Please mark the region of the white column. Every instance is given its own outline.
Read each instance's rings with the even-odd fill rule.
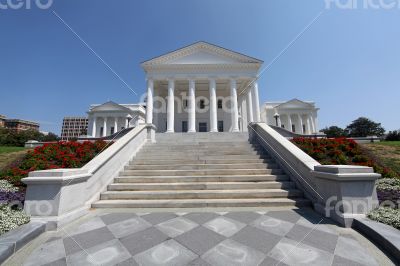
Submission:
[[[103,126],[103,137],[107,136],[107,117],[104,117]]]
[[[258,87],[258,83],[255,81],[252,86],[252,96],[254,112],[253,113],[253,117],[255,122],[261,122],[260,119],[260,111],[259,96]]]
[[[196,132],[196,123],[195,119],[196,113],[195,115],[196,110],[195,93],[195,81],[191,79],[190,81],[189,79],[189,93],[188,98],[189,96],[188,103],[188,109],[189,115],[188,113],[189,118],[188,125],[188,132]]]
[[[237,83],[235,79],[231,79],[230,81],[230,85],[231,103],[231,108],[232,128],[232,132],[238,132],[239,130],[238,122],[239,118],[238,111],[237,92]]]
[[[168,82],[168,93],[167,112],[167,132],[169,133],[173,133],[174,131],[174,81],[173,79],[169,79]]]
[[[297,114],[299,122],[300,127],[299,132],[300,134],[304,134],[306,132],[303,132],[303,123],[302,116],[299,114]]]
[[[312,132],[311,123],[311,119],[310,115],[307,115],[307,134],[311,134]]]
[[[125,116],[124,120],[125,118],[125,129],[129,127],[128,117],[127,119]]]
[[[153,123],[153,100],[154,88],[154,84],[152,79],[149,79],[147,83],[147,94],[146,113],[146,123],[151,124]]]
[[[292,125],[291,114],[287,114],[288,120],[288,127],[289,127],[288,129],[291,133],[292,131]]]
[[[210,132],[218,132],[217,112],[217,108],[216,89],[216,83],[215,79],[210,79],[209,82],[210,103]]]
[[[114,133],[118,132],[118,117],[114,117]]]
[[[312,114],[310,114],[311,125],[312,129],[312,133],[316,133],[316,129],[314,121],[314,118]]]
[[[253,109],[252,102],[253,104],[252,99],[251,90],[248,90],[247,93],[247,101],[246,103],[247,107],[247,111],[248,123],[254,122],[253,117]]]
[[[93,119],[92,133],[92,137],[94,137],[95,139],[96,135],[96,127],[97,127],[96,123],[97,117],[94,116]]]

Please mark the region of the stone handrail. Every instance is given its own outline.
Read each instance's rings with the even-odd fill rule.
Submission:
[[[98,200],[100,195],[129,161],[140,149],[147,141],[155,142],[155,129],[154,125],[144,124],[138,126],[122,137],[81,168],[73,169],[57,169],[37,171],[31,172],[27,178],[21,179],[27,186],[26,198],[24,207],[27,214],[31,215],[33,219],[47,220],[49,229],[55,228],[76,218],[83,215],[87,212],[94,201]]]
[[[314,209],[325,216],[329,217],[343,225],[350,227],[355,217],[362,217],[377,205],[377,201],[375,185],[375,180],[379,178],[379,174],[374,173],[372,168],[361,166],[337,165],[322,165],[315,160],[269,126],[264,123],[253,123],[249,125],[249,141],[253,143],[257,142],[264,147],[295,183],[297,187],[303,191],[305,196],[312,202]]]

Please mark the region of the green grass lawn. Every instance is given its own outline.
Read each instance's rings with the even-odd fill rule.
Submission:
[[[381,142],[364,144],[363,146],[366,148],[376,156],[385,166],[390,168],[397,172],[400,176],[400,141],[383,141]]]
[[[23,147],[4,146],[0,146],[0,154],[5,153],[9,153],[21,151],[27,149]]]
[[[29,149],[22,147],[16,147],[4,146],[0,146],[0,171],[5,167],[11,163],[15,160],[24,156]]]

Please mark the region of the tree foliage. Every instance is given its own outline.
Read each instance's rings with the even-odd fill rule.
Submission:
[[[381,123],[377,123],[365,117],[360,117],[352,122],[345,130],[348,131],[350,137],[359,137],[376,136],[380,136],[384,135],[385,131],[385,130],[381,125]]]
[[[386,140],[389,141],[400,141],[400,130],[396,130],[398,131],[389,131],[389,132],[386,136]]]
[[[347,136],[347,132],[343,129],[337,126],[329,126],[331,127],[327,127],[321,130],[328,138],[332,138],[345,137]]]
[[[52,133],[50,133],[47,135],[35,130],[26,130],[18,132],[15,130],[3,128],[0,128],[0,145],[7,146],[24,146],[25,142],[29,140],[34,140],[47,142],[50,141],[55,141],[59,140],[59,138],[56,134]]]

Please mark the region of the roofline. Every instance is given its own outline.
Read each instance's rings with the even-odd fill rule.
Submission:
[[[228,49],[215,44],[210,43],[205,41],[198,41],[196,42],[195,42],[177,49],[170,51],[160,55],[147,60],[141,62],[140,65],[153,60],[164,56],[168,54],[173,53],[199,43],[204,43],[210,45],[215,46],[219,48],[230,52],[239,54],[241,55],[255,60],[262,64],[264,61],[244,54],[239,52]]]
[[[36,122],[27,120],[19,119],[5,119],[6,124],[8,122],[15,122],[24,123],[37,126],[40,126],[40,124]]]

